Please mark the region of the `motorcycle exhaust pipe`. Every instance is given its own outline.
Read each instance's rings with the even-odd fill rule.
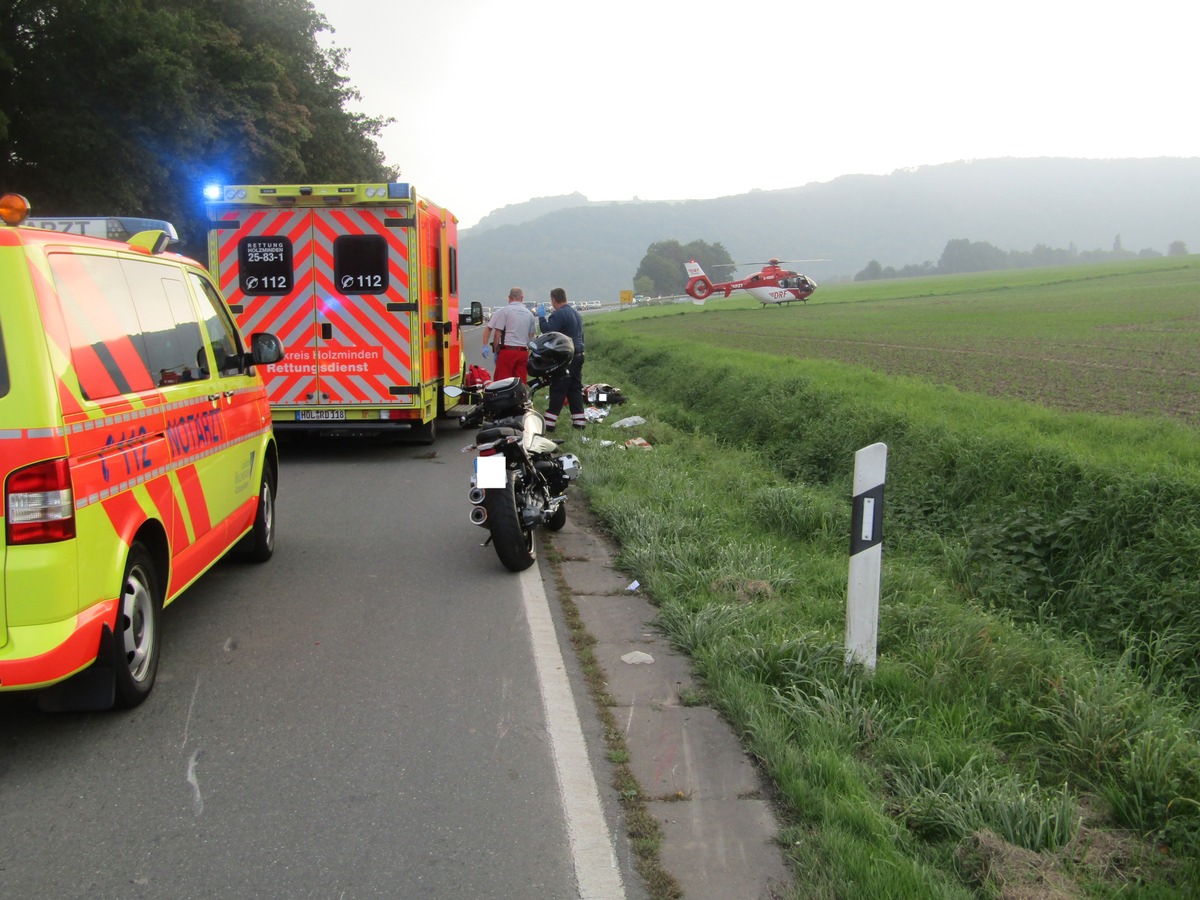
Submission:
[[[476,506],[482,505],[485,495],[485,490],[475,487],[470,489],[468,496],[469,502]]]
[[[474,506],[470,513],[470,520],[474,525],[483,526],[486,524],[487,516],[487,512],[485,508],[481,506]]]

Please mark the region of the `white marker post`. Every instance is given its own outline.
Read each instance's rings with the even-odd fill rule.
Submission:
[[[883,523],[883,495],[888,447],[883,443],[877,443],[856,451],[855,462],[845,643],[847,667],[856,662],[871,671],[875,669],[878,624]]]

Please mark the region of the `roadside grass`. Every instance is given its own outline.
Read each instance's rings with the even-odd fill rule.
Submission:
[[[1055,413],[1015,401],[995,400],[825,361],[797,360],[706,348],[702,354],[689,342],[660,340],[623,330],[604,346],[604,361],[618,381],[652,393],[662,423],[706,435],[722,448],[751,448],[783,482],[775,489],[785,498],[808,490],[833,488],[848,497],[854,451],[878,440],[889,444],[889,549],[923,553],[947,568],[956,591],[1024,618],[1053,624],[1066,633],[1085,633],[1100,654],[1113,658],[1128,655],[1148,676],[1166,678],[1193,696],[1200,696],[1200,660],[1192,650],[1200,639],[1200,522],[1200,442],[1194,429],[1165,421]],[[698,466],[726,465],[711,458],[692,453]]]
[[[620,542],[618,563],[638,578],[659,609],[659,626],[695,661],[706,699],[723,712],[774,782],[786,826],[779,839],[799,872],[796,897],[1032,897],[1034,885],[1055,885],[1059,896],[1194,896],[1200,881],[1200,719],[1195,702],[1197,565],[1195,433],[1143,423],[1067,417],[862,373],[836,364],[757,358],[649,338],[624,325],[589,331],[588,378],[618,384],[648,423],[630,432],[593,426],[586,442],[571,434],[566,448],[584,457],[583,487],[591,507]],[[882,438],[890,451],[878,666],[874,676],[842,662],[853,449]],[[620,442],[637,434],[653,444],[651,452],[601,446],[601,436]],[[875,388],[872,402],[860,401],[863,379]]]

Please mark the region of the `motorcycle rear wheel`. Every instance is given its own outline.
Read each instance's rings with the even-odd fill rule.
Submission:
[[[512,475],[505,488],[487,490],[483,504],[488,514],[487,523],[491,533],[493,546],[501,563],[511,571],[518,572],[530,567],[536,559],[536,549],[533,529],[524,529],[521,524]]]

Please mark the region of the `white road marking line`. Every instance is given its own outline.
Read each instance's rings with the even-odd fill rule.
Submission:
[[[579,897],[583,900],[620,900],[626,896],[610,834],[604,817],[599,795],[545,591],[537,565],[520,574],[525,614],[529,625],[535,663],[574,863]]]

